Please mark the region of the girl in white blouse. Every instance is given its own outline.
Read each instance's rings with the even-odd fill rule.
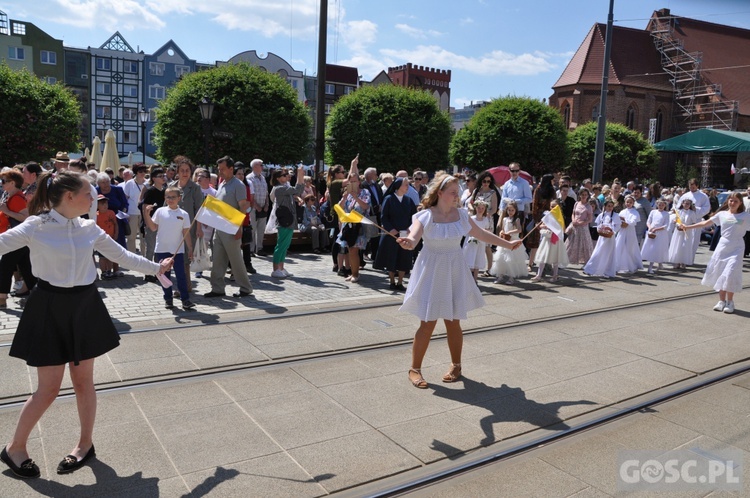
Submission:
[[[37,191],[29,205],[30,217],[22,224],[0,235],[0,255],[28,245],[35,276],[39,279],[26,304],[9,355],[23,359],[31,366],[37,367],[38,387],[24,405],[12,441],[0,452],[0,457],[18,477],[33,478],[40,476],[39,468],[29,457],[26,446],[29,435],[36,424],[57,396],[67,363],[76,396],[80,423],[80,439],[74,450],[59,463],[57,474],[65,474],[78,469],[95,454],[92,438],[96,409],[96,395],[93,372],[95,358],[118,346],[119,336],[95,285],[96,271],[93,261],[93,251],[98,251],[107,258],[131,269],[152,275],[164,273],[172,266],[171,258],[158,264],[129,252],[112,239],[92,220],[80,219],[81,215],[88,213],[92,200],[89,183],[79,173],[64,171],[53,176],[48,172],[39,177]]]

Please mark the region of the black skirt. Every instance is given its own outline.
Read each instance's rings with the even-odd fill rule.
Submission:
[[[28,298],[10,350],[10,356],[24,359],[28,365],[37,367],[59,365],[95,358],[119,346],[119,335],[115,327],[95,284],[67,288],[55,287],[45,281],[39,280],[36,287],[32,290]]]

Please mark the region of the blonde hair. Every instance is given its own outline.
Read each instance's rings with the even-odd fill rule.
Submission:
[[[446,189],[450,184],[454,183],[458,184],[458,179],[448,174],[445,173],[435,176],[431,182],[429,183],[427,192],[424,196],[420,204],[424,210],[437,205],[438,199],[438,192]]]

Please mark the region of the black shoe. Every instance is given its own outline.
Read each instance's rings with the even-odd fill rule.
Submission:
[[[210,292],[203,294],[203,297],[209,298],[218,297],[224,297],[227,295],[223,292],[218,292],[210,291]]]
[[[165,300],[165,308],[168,309],[172,309],[174,308],[173,301],[171,300]]]
[[[241,298],[245,297],[252,296],[252,292],[238,291],[240,292],[237,292],[233,293],[233,297],[237,298]]]
[[[337,275],[340,276],[344,277],[348,276],[347,270],[343,268],[342,268],[337,271]]]
[[[60,463],[57,468],[57,474],[65,474],[70,473],[78,469],[84,465],[88,460],[95,456],[95,450],[93,444],[92,446],[85,456],[78,460],[74,456],[70,455],[66,456]]]
[[[396,286],[396,290],[401,291],[406,291],[406,287],[402,284],[397,284]]]
[[[144,281],[146,282],[150,282],[154,283],[158,282],[158,280],[156,276],[151,275],[147,275],[144,277]]]
[[[337,272],[339,271],[339,267],[336,265],[334,265],[332,269],[333,272]]]
[[[185,310],[191,310],[195,309],[196,305],[190,301],[188,300],[182,302],[182,308]]]
[[[250,266],[246,266],[246,269],[247,273],[252,274],[256,274],[257,272],[252,265],[248,265]]]
[[[14,463],[7,453],[6,448],[3,448],[2,452],[0,452],[0,458],[11,470],[18,477],[26,479],[36,478],[40,477],[40,471],[38,466],[34,463],[32,459],[27,459],[18,466]]]
[[[268,253],[262,250],[258,251],[254,254],[260,257],[264,257],[269,255]]]
[[[180,298],[180,292],[178,291],[173,291],[173,297],[176,298]]]
[[[11,291],[10,295],[17,298],[26,297],[30,295],[30,290],[28,290],[22,293],[12,292]]]
[[[396,284],[393,282],[392,281],[389,285],[389,289],[392,290],[396,290],[397,288]]]

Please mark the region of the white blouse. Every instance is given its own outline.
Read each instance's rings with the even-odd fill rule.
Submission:
[[[106,258],[132,270],[146,274],[155,275],[160,269],[160,265],[127,251],[97,226],[94,220],[85,220],[80,218],[68,219],[54,210],[37,216],[31,216],[18,226],[0,235],[0,255],[28,246],[30,250],[30,258],[33,275],[58,287],[68,287],[88,285],[94,282],[97,276],[92,253],[97,250]]]

